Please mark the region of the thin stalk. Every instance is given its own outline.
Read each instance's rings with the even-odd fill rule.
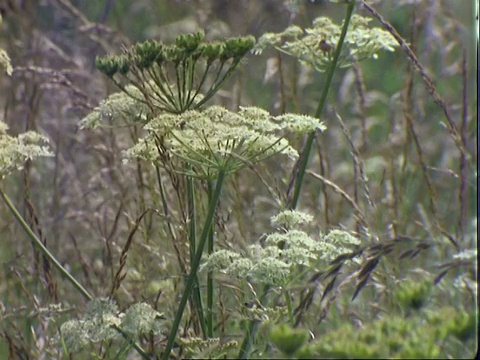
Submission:
[[[153,67],[145,71],[149,74],[149,75],[153,82],[154,82],[155,86],[150,85],[150,90],[151,88],[152,93],[158,97],[157,101],[161,103],[166,107],[170,107],[175,108],[175,99],[170,96],[163,84],[161,80],[161,74],[162,69],[159,66],[156,68]],[[147,81],[148,84],[148,78]]]
[[[12,202],[8,196],[4,191],[0,189],[0,194],[7,206],[35,245],[39,248],[43,255],[50,260],[53,264],[68,281],[88,300],[92,300],[93,298],[85,288],[63,267],[57,260],[52,253],[48,250],[40,239],[36,235],[25,221]]]
[[[289,319],[291,326],[294,326],[295,322],[293,312],[293,308],[292,301],[291,297],[289,293],[286,289],[284,289],[284,293],[285,299],[287,306],[288,313]]]
[[[339,60],[343,44],[348,28],[349,23],[354,9],[355,1],[350,1],[347,7],[346,15],[342,30],[335,52],[332,62],[331,62],[326,75],[327,75],[320,99],[316,110],[315,117],[320,118],[327,100],[328,93],[338,61]],[[306,144],[300,156],[299,169],[296,178],[293,196],[290,205],[290,209],[295,209],[298,202],[309,157],[315,136],[315,131],[308,135]]]
[[[189,297],[192,291],[202,256],[203,250],[207,241],[209,232],[212,225],[215,211],[220,195],[224,179],[225,179],[225,172],[222,168],[218,175],[214,192],[212,196],[207,215],[199,242],[196,251],[195,257],[191,265],[191,270],[184,289],[176,314],[168,340],[165,350],[162,356],[162,360],[166,360],[168,359],[173,346],[180,323]]]
[[[158,64],[156,74],[158,74],[158,78],[159,80],[157,84],[162,92],[167,98],[174,109],[176,103],[175,96],[169,83],[166,72],[165,71],[163,65]]]
[[[213,284],[213,274],[211,270],[207,274],[207,320],[206,318],[207,324],[207,336],[212,339],[213,336],[213,291],[214,293]],[[208,255],[212,255],[214,248],[214,226],[213,222],[208,235],[208,242],[207,247]],[[213,186],[212,181],[208,181],[208,194],[209,202],[211,202]]]
[[[48,250],[40,239],[36,235],[25,221],[3,189],[0,189],[0,195],[9,209],[25,231],[32,241],[40,250],[45,257],[49,259],[53,264],[68,281],[89,301],[93,300],[92,296],[57,260],[52,253]],[[124,336],[124,337],[144,359],[150,359],[149,355],[137,344],[132,340],[129,337],[126,333],[117,326],[113,326],[113,328]]]
[[[192,98],[192,91],[193,93],[195,75],[197,60],[192,59],[189,63],[188,76],[188,84],[187,97],[184,106],[184,110],[188,110],[190,106]]]
[[[196,97],[197,97],[201,90],[204,84],[207,77],[208,72],[212,64],[212,62],[207,62],[206,67],[204,71],[203,75],[200,81],[197,86],[197,88],[193,96],[193,97],[190,98],[188,103],[187,104],[187,108],[191,108],[190,107],[193,103]]]
[[[190,256],[190,263],[192,264],[194,260],[196,248],[196,237],[195,198],[194,179],[187,176],[186,183],[188,212],[189,230]],[[208,335],[206,323],[201,299],[198,276],[196,276],[192,297],[195,305],[197,309],[197,313],[199,317],[200,325],[202,329],[202,333],[205,340]],[[188,162],[186,165],[186,172],[191,171],[191,166]]]
[[[180,113],[181,113],[182,95],[183,86],[180,83],[180,75],[179,70],[178,68],[180,63],[175,63],[175,73],[177,90],[177,94],[178,98],[177,97],[178,102],[175,106],[176,111]]]
[[[181,113],[185,111],[184,104],[186,101],[186,93],[187,83],[186,85],[187,79],[187,68],[189,68],[189,59],[187,58],[182,61],[182,77],[181,81],[182,83],[182,89],[181,94],[182,92],[182,97],[179,102],[180,109]]]
[[[248,325],[247,332],[243,341],[241,347],[239,354],[237,358],[240,359],[247,359],[253,342],[253,339],[258,329],[259,321],[255,320],[251,320]],[[263,293],[259,301],[262,306],[264,305],[269,288],[267,284],[264,288]]]

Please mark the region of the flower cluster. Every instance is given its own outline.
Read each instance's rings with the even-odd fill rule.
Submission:
[[[176,39],[175,44],[166,45],[158,41],[149,40],[135,45],[120,55],[108,55],[101,58],[97,58],[96,65],[99,70],[114,81],[118,86],[128,94],[128,89],[121,84],[123,80],[134,85],[143,95],[142,101],[154,112],[165,112],[178,114],[190,109],[198,108],[216,93],[223,82],[230,77],[242,59],[254,46],[255,40],[252,36],[233,38],[220,42],[204,42],[204,33],[181,34]]]
[[[12,65],[11,67],[10,59],[8,55],[5,50],[1,49],[0,50],[0,69],[3,69],[6,73],[6,74],[10,76],[12,74],[13,70]]]
[[[295,265],[311,266],[321,261],[330,261],[340,254],[348,252],[351,247],[359,244],[359,240],[347,232],[335,230],[317,240],[312,239],[307,233],[296,228],[299,224],[308,223],[313,219],[310,215],[299,212],[287,210],[271,218],[273,225],[289,225],[294,228],[286,232],[277,232],[267,235],[263,246],[256,244],[247,247],[247,254],[243,256],[235,252],[227,250],[219,250],[210,255],[200,269],[211,271],[219,271],[236,278],[253,282],[282,286],[286,285],[291,279],[291,275]]]
[[[0,48],[0,69],[3,69],[6,73],[6,74],[10,76],[12,74],[13,70],[12,66],[11,65],[10,59],[6,51]],[[2,23],[2,18],[0,14],[0,26]]]
[[[47,138],[35,132],[31,131],[21,134],[17,137],[13,137],[7,134],[8,127],[5,123],[0,121],[0,180],[16,169],[21,169],[26,161],[41,156],[51,156],[53,155],[47,147],[48,142]]]
[[[310,222],[314,219],[311,215],[297,211],[293,210],[286,210],[281,212],[277,215],[271,218],[271,225],[274,227],[291,228],[295,228],[299,225],[305,224]]]
[[[298,156],[296,150],[292,148],[282,134],[283,131],[293,130],[299,133],[306,133],[316,129],[325,130],[324,126],[319,120],[305,116],[289,115],[274,117],[262,109],[251,107],[241,108],[239,112],[235,113],[218,106],[212,106],[203,111],[191,110],[178,115],[165,113],[158,116],[152,120],[143,128],[149,133],[134,146],[125,152],[127,158],[140,158],[154,162],[161,158],[163,152],[189,162],[195,168],[195,172],[188,174],[196,177],[207,178],[213,178],[221,169],[226,173],[232,173],[247,165],[259,162],[276,154],[281,153],[293,158]]]
[[[238,343],[236,340],[232,340],[224,342],[221,342],[219,338],[212,338],[204,339],[196,337],[192,338],[180,338],[179,340],[180,344],[184,346],[186,354],[190,356],[194,355],[193,358],[216,358],[223,354],[230,349],[234,349],[238,347]]]
[[[342,25],[335,24],[328,17],[319,17],[313,21],[313,27],[304,30],[297,26],[293,25],[287,28],[282,33],[267,33],[262,36],[252,51],[257,54],[261,53],[266,47],[271,46],[282,52],[298,58],[301,62],[314,68],[319,71],[325,71],[333,59],[335,47],[340,37]],[[353,15],[344,43],[338,65],[346,68],[356,61],[371,57],[376,58],[378,52],[382,50],[393,51],[398,44],[390,33],[379,28],[370,28],[368,23],[372,20],[358,15]]]
[[[99,105],[94,110],[81,120],[80,125],[80,129],[89,128],[96,128],[104,122],[108,120],[116,120],[123,119],[128,122],[145,123],[151,118],[151,110],[146,106],[143,94],[134,85],[127,85],[125,88],[125,92],[118,92],[111,95],[106,99],[101,101]]]
[[[117,327],[130,336],[135,339],[142,335],[152,333],[158,335],[162,329],[162,323],[158,320],[162,319],[161,314],[151,308],[148,304],[142,303],[133,304],[125,313],[119,313],[118,308],[114,301],[104,298],[99,298],[91,301],[86,307],[83,319],[79,320],[71,320],[66,322],[61,325],[60,330],[61,335],[69,351],[74,352],[79,350],[88,345],[107,340],[122,340],[122,335],[114,328]]]

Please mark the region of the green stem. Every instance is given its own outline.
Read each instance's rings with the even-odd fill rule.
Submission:
[[[212,196],[207,215],[196,252],[194,260],[191,265],[191,270],[184,289],[171,330],[165,350],[162,356],[162,360],[166,360],[168,359],[174,343],[176,336],[186,305],[188,299],[192,291],[195,282],[196,276],[200,263],[202,255],[213,221],[215,211],[220,195],[221,190],[225,176],[225,171],[221,169],[218,175],[214,192]]]
[[[211,339],[213,336],[213,278],[212,276],[213,274],[210,270],[207,274],[207,332],[207,336]],[[212,255],[214,248],[214,235],[213,223],[210,229],[208,237],[208,242],[207,247],[208,255]],[[212,188],[212,182],[209,181],[208,186],[208,194],[209,202],[211,202],[213,186]]]
[[[189,231],[190,255],[190,263],[193,263],[195,255],[196,247],[196,229],[195,206],[195,198],[194,179],[187,176],[186,182],[187,190],[187,203],[188,209]],[[193,292],[193,300],[197,309],[197,313],[199,317],[200,325],[202,329],[202,333],[205,340],[208,336],[206,323],[202,305],[199,284],[198,276],[196,276]],[[186,165],[186,172],[189,172],[191,170],[191,166],[188,162]]]
[[[93,298],[85,288],[62,266],[31,229],[29,225],[25,221],[8,196],[1,188],[0,190],[0,195],[14,216],[28,235],[32,241],[40,250],[45,257],[48,258],[67,280],[71,282],[76,289],[90,302]],[[150,359],[150,356],[137,344],[132,340],[129,337],[126,333],[117,326],[113,326],[114,329],[121,333],[144,359]]]
[[[287,306],[289,319],[291,326],[294,326],[295,322],[293,314],[293,307],[291,297],[289,293],[285,288],[284,290],[284,294]]]
[[[259,321],[255,320],[251,320],[248,325],[247,332],[243,341],[241,347],[239,354],[237,358],[240,359],[247,359],[250,352],[251,347],[259,325]],[[266,300],[266,296],[270,287],[266,285],[261,296],[259,300],[261,305],[263,306]]]
[[[318,105],[316,110],[315,117],[320,118],[327,100],[328,93],[338,61],[339,60],[343,44],[354,8],[355,1],[351,0],[348,5],[345,19],[342,30],[335,52],[333,59],[328,69],[326,79]],[[294,193],[289,208],[291,209],[295,209],[298,202],[309,157],[315,136],[315,132],[311,132],[308,136],[306,144],[300,156],[299,168],[295,182]]]

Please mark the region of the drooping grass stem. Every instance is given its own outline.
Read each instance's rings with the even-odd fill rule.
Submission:
[[[60,272],[87,300],[91,301],[93,298],[91,294],[64,268],[31,229],[8,196],[1,188],[0,191],[0,195],[11,212],[20,224],[35,245],[42,253]],[[149,355],[137,344],[121,329],[117,326],[113,326],[114,329],[119,332],[136,351],[145,359],[150,359]]]
[[[341,54],[343,44],[354,9],[355,1],[351,0],[347,7],[346,14],[341,33],[334,55],[332,62],[329,65],[326,75],[326,79],[315,114],[315,118],[320,118],[321,115],[325,106],[329,90],[337,64]],[[298,171],[296,175],[293,197],[289,205],[289,209],[295,209],[297,206],[309,157],[315,137],[315,132],[311,132],[308,136],[305,146],[301,153],[299,163]]]
[[[11,212],[20,224],[32,241],[38,248],[42,253],[60,272],[87,300],[92,300],[93,298],[87,290],[65,269],[58,261],[54,256],[46,247],[43,243],[36,235],[29,226],[18,211],[8,196],[4,191],[0,189],[0,194],[2,198]]]
[[[224,170],[220,170],[216,182],[215,188],[212,197],[211,197],[208,211],[200,239],[196,250],[195,257],[191,265],[191,269],[179,304],[168,340],[168,341],[161,359],[166,360],[168,359],[174,343],[178,330],[186,305],[186,304],[194,286],[203,251],[209,237],[210,230],[213,222],[215,211],[220,195],[224,179],[226,174]]]

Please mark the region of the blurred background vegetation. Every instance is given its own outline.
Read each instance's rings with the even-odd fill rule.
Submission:
[[[258,38],[265,32],[280,31],[292,23],[307,28],[317,16],[329,16],[339,23],[344,17],[344,6],[327,1],[239,0],[100,0],[1,0],[0,48],[7,50],[15,70],[12,77],[0,76],[0,106],[4,109],[2,117],[13,135],[32,129],[50,137],[55,156],[26,164],[25,169],[2,181],[1,187],[9,193],[37,234],[74,276],[96,296],[108,296],[119,261],[121,250],[139,214],[155,206],[152,172],[145,164],[123,164],[121,151],[131,146],[140,135],[139,129],[113,128],[79,131],[77,122],[117,88],[95,69],[95,56],[120,52],[123,47],[149,38],[172,42],[178,34],[204,30],[208,40],[251,34]],[[444,112],[434,101],[402,49],[380,54],[378,60],[368,59],[351,68],[337,70],[322,119],[329,129],[319,137],[308,169],[335,184],[355,201],[367,222],[362,224],[349,202],[335,188],[313,176],[307,176],[299,207],[314,216],[316,233],[338,228],[356,232],[361,239],[390,240],[400,236],[430,242],[432,246],[413,260],[399,261],[396,257],[382,263],[372,286],[351,303],[351,292],[339,300],[322,324],[322,332],[343,322],[367,321],[393,309],[384,309],[396,283],[405,278],[433,280],[441,271],[439,266],[453,260],[452,256],[477,245],[477,100],[475,50],[475,0],[412,1],[370,1],[411,46],[449,108],[461,135],[463,153],[448,134]],[[0,353],[37,358],[47,350],[61,321],[74,316],[85,303],[42,259],[4,206],[0,204],[0,311]],[[288,111],[314,115],[325,76],[271,49],[260,56],[249,55],[241,69],[211,102],[233,109],[250,104],[264,108],[276,115]],[[240,247],[256,242],[263,233],[271,232],[269,218],[280,210],[286,199],[293,167],[273,160],[234,176],[228,184],[217,215],[219,246]],[[129,254],[127,275],[117,296],[120,308],[145,300],[171,317],[175,309],[174,299],[182,287],[176,252],[187,255],[182,243],[174,244],[166,229],[166,219],[152,213],[144,217]],[[475,312],[476,288],[472,293],[453,286],[454,280],[466,273],[476,285],[475,264],[466,269],[456,268],[437,285],[432,307],[456,306]],[[368,181],[361,181],[355,160],[361,159]],[[49,309],[49,304],[63,303],[64,313]],[[313,329],[320,312],[312,311],[309,327]],[[359,154],[352,157],[351,140]],[[343,118],[344,130],[335,113]],[[295,140],[300,150],[303,139]],[[369,15],[361,6],[358,13]]]

